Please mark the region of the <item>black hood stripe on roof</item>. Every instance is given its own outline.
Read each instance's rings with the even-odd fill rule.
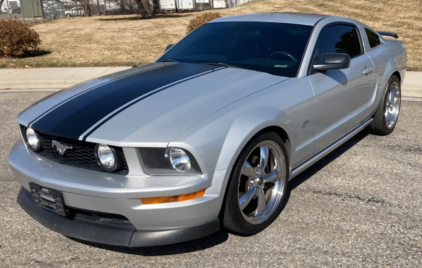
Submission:
[[[187,80],[213,71],[217,66],[197,64],[178,63],[140,73],[105,84],[92,90],[89,90],[69,100],[47,113],[32,124],[31,127],[47,134],[72,139],[78,139],[85,133],[83,140],[91,133],[101,125],[118,113],[135,103],[145,98],[172,86],[179,82],[183,82]],[[102,122],[93,128],[99,121]],[[101,120],[106,117],[106,120]]]

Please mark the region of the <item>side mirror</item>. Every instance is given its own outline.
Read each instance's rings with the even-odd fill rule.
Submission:
[[[342,53],[324,53],[321,58],[321,59],[316,61],[313,65],[314,69],[317,71],[322,71],[340,69],[345,69],[349,67],[350,65],[350,57],[348,54]]]
[[[166,47],[165,52],[166,52],[174,46],[174,44],[170,44]]]

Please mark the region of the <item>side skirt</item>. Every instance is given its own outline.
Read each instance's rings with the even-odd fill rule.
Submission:
[[[289,178],[289,180],[293,179],[295,177],[312,165],[321,159],[340,146],[358,133],[368,126],[373,120],[373,118],[370,118],[362,123],[362,124],[341,138],[306,161],[293,169],[292,168],[291,174]]]

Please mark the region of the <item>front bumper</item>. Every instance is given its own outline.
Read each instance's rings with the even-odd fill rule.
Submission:
[[[126,225],[123,229],[127,236],[133,238],[129,239],[122,235],[123,242],[118,242],[119,245],[134,246],[163,244],[165,239],[170,243],[179,242],[197,238],[218,230],[216,222],[223,202],[225,185],[231,170],[220,170],[205,174],[193,176],[152,176],[136,174],[118,175],[94,171],[63,165],[42,157],[37,154],[27,150],[22,141],[18,141],[12,149],[9,156],[9,163],[16,178],[25,189],[24,193],[28,191],[30,182],[62,192],[65,206],[82,210],[121,215],[128,219],[131,225],[130,231]],[[94,223],[81,222],[77,220],[70,220],[38,207],[34,209],[29,207],[30,202],[21,193],[19,203],[25,211],[42,224],[51,229],[68,236],[101,243],[116,244],[111,241],[120,236],[122,226],[112,228],[96,225],[93,232],[88,231]],[[206,189],[205,196],[188,201],[149,205],[143,205],[140,198],[184,194],[200,190]],[[157,238],[156,243],[151,242],[153,238]],[[149,241],[143,244],[137,240]],[[191,235],[187,232],[196,233]]]
[[[37,206],[29,192],[21,186],[17,201],[24,211],[37,221],[51,230],[67,236],[83,240],[99,243],[119,246],[134,247],[139,247],[163,245],[188,241],[203,237],[218,231],[220,227],[219,220],[215,219],[202,225],[192,227],[161,231],[138,231],[134,226],[129,223],[123,222],[115,222],[99,220],[86,216],[77,216],[72,219],[64,217]]]

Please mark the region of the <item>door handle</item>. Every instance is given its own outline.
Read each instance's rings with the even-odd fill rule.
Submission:
[[[365,68],[363,72],[364,75],[367,75],[373,72],[373,69],[371,68],[369,68],[365,66]]]

